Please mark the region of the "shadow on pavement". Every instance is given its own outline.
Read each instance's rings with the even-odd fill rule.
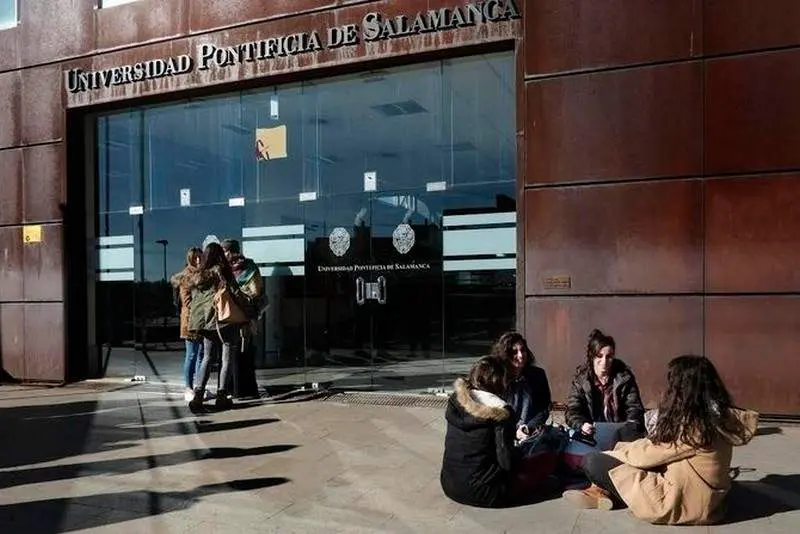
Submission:
[[[765,518],[778,514],[794,511],[800,509],[800,475],[795,474],[791,475],[769,475],[758,481],[734,481],[726,502],[727,512],[724,519],[720,524],[731,524]]]
[[[104,494],[84,497],[45,500],[0,506],[0,532],[28,532],[40,534],[53,534],[110,525],[189,508],[204,497],[216,494],[256,490],[284,484],[291,480],[283,477],[266,477],[262,478],[237,480],[225,483],[200,486],[190,491],[159,492],[143,491]],[[65,515],[54,512],[70,510]]]
[[[218,447],[207,449],[189,449],[167,454],[99,461],[10,471],[0,472],[0,489],[30,484],[43,483],[59,480],[65,480],[88,476],[129,474],[139,471],[182,464],[209,459],[224,459],[260,456],[288,451],[297,447],[296,445],[280,444],[252,448]]]

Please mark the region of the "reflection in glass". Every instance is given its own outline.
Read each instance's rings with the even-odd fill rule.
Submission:
[[[262,271],[270,304],[256,329],[256,360],[262,384],[336,381],[339,386],[415,390],[449,386],[454,376],[487,350],[498,333],[514,326],[516,245],[514,74],[512,54],[494,54],[441,61],[106,114],[97,117],[97,242],[91,253],[97,255],[98,342],[113,349],[108,372],[129,374],[132,368],[166,366],[182,357],[172,292],[165,280],[182,268],[187,249],[213,239],[236,238]]]

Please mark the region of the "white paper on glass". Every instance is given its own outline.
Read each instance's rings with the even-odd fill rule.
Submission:
[[[377,190],[377,173],[374,171],[364,172],[364,192],[371,192]]]
[[[180,206],[185,207],[191,205],[191,189],[185,188],[180,190]]]
[[[241,207],[245,205],[245,198],[243,197],[235,197],[229,199],[229,207]]]
[[[129,209],[129,215],[142,215],[144,210],[143,211],[143,206],[139,205],[137,206],[130,206]]]
[[[279,118],[279,104],[277,96],[273,95],[270,99],[270,118],[276,120]]]

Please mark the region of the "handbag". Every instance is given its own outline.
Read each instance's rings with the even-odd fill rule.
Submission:
[[[226,284],[214,293],[213,303],[216,317],[218,323],[226,325],[235,324],[243,324],[248,322],[248,318],[232,294]]]

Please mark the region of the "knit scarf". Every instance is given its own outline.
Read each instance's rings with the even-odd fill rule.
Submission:
[[[603,394],[603,411],[606,422],[616,422],[616,401],[613,392],[613,380],[609,377],[606,383],[602,384],[598,378],[595,378],[595,387]]]

